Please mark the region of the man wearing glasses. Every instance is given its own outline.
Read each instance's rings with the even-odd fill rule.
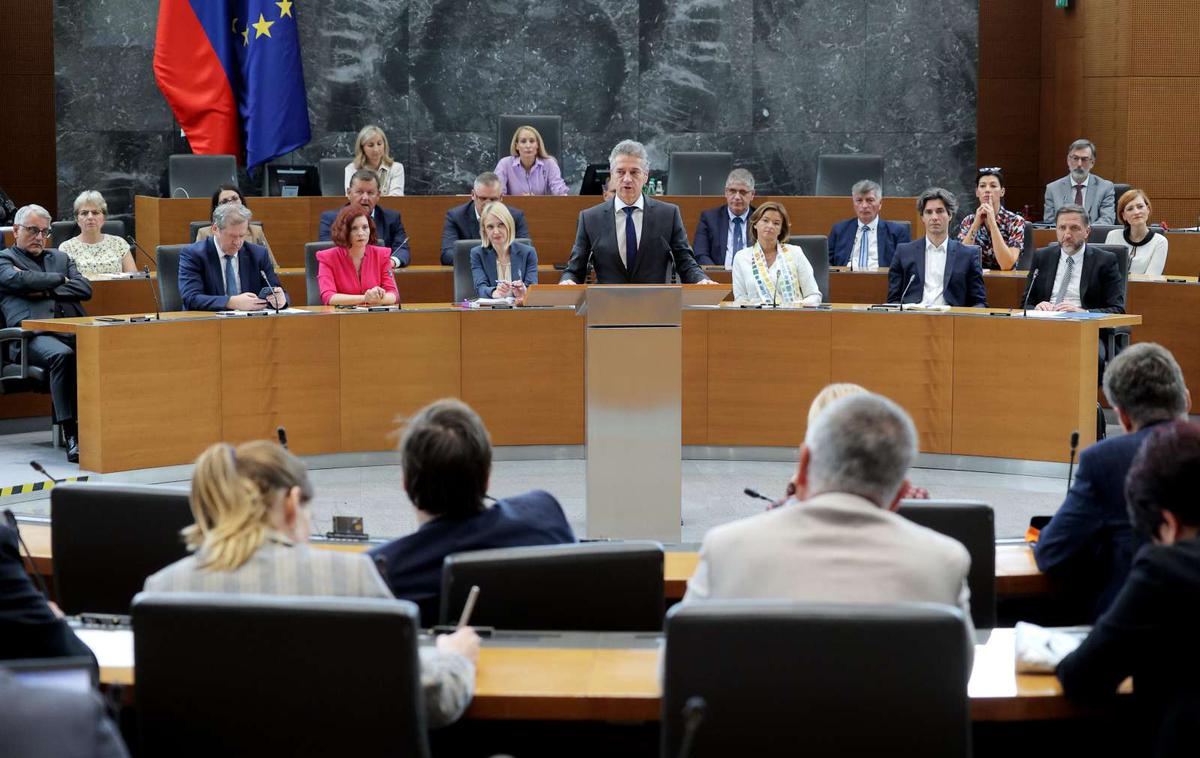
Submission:
[[[39,205],[27,205],[18,210],[14,220],[14,245],[0,252],[0,308],[7,326],[18,327],[25,319],[76,317],[85,315],[80,303],[92,297],[91,285],[78,271],[68,255],[48,247],[51,215]],[[76,415],[76,362],[72,339],[69,335],[39,334],[28,341],[28,363],[49,370],[54,419],[62,428],[67,441],[68,462],[78,463],[79,455]],[[8,360],[19,360],[19,346],[10,344]]]
[[[1049,222],[1055,220],[1057,209],[1065,205],[1083,206],[1094,224],[1115,225],[1115,199],[1113,182],[1090,173],[1096,161],[1096,147],[1090,140],[1080,139],[1071,144],[1067,155],[1069,174],[1047,185],[1045,193],[1044,221]]]

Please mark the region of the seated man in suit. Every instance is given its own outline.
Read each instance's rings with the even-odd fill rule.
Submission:
[[[77,637],[56,607],[51,605],[32,582],[19,549],[17,532],[8,526],[0,524],[0,659],[74,657],[93,657],[90,649]]]
[[[367,210],[375,223],[376,235],[379,245],[390,248],[393,267],[398,268],[409,266],[411,259],[408,237],[403,226],[400,213],[379,206],[380,186],[378,174],[369,169],[360,169],[352,175],[346,192],[348,203],[357,203]],[[320,218],[319,233],[318,240],[323,241],[331,241],[330,233],[331,227],[341,207],[322,212]]]
[[[51,224],[50,213],[38,205],[27,205],[17,211],[14,220],[14,246],[0,252],[0,305],[7,327],[20,327],[22,320],[84,316],[84,311],[80,303],[91,298],[93,291],[88,280],[81,275],[68,255],[46,247]],[[48,370],[54,417],[66,437],[67,461],[77,463],[79,459],[76,406],[76,362],[73,336],[43,333],[32,337],[28,343],[28,363]],[[18,360],[20,346],[12,343],[8,360]]]
[[[446,213],[443,229],[440,260],[443,265],[453,265],[456,242],[462,240],[480,241],[481,237],[479,220],[483,207],[489,203],[503,201],[500,178],[493,172],[485,172],[476,177],[471,194],[471,200],[464,204],[450,209]],[[530,239],[524,212],[519,209],[511,206],[505,206],[514,218],[516,238]]]
[[[179,268],[179,290],[184,309],[216,311],[229,310],[256,311],[268,307],[287,308],[287,298],[280,284],[265,248],[246,242],[252,211],[239,204],[217,205],[213,213],[212,236],[185,247],[180,251]]]
[[[799,468],[788,488],[795,499],[773,510],[713,528],[704,536],[697,569],[689,582],[683,603],[714,599],[779,599],[799,601],[853,603],[934,602],[960,607],[969,632],[971,625],[967,580],[970,558],[964,545],[895,514],[917,451],[916,430],[907,413],[887,398],[868,393],[843,397],[828,405],[808,428],[800,453]]]
[[[610,169],[617,182],[617,195],[612,202],[604,202],[580,213],[575,242],[560,285],[572,285],[584,282],[591,262],[599,284],[660,283],[666,282],[668,265],[673,265],[681,282],[714,284],[697,265],[687,239],[678,207],[643,195],[642,188],[649,177],[648,158],[644,146],[636,141],[624,140],[615,146],[609,157]]]
[[[95,691],[81,692],[53,685],[23,684],[12,674],[4,669],[0,660],[0,697],[6,705],[0,712],[0,733],[5,737],[0,755],[34,758],[128,758],[129,754],[116,726],[109,717],[103,701]]]
[[[1146,437],[1158,425],[1176,419],[1186,419],[1191,399],[1179,366],[1170,352],[1156,343],[1137,343],[1126,349],[1112,361],[1103,377],[1103,390],[1127,434],[1103,440],[1082,451],[1072,484],[1062,505],[1040,534],[1034,550],[1038,568],[1063,584],[1091,623],[1108,609],[1126,581],[1139,542],[1131,528],[1125,494],[1125,480],[1132,461]]]
[[[443,559],[447,556],[462,551],[575,542],[575,537],[557,500],[545,491],[537,490],[495,501],[492,506],[485,506],[492,459],[491,443],[486,429],[475,411],[458,400],[442,399],[426,407],[407,420],[400,445],[404,488],[417,512],[418,531],[370,551],[395,596],[415,602],[420,608],[423,627],[437,623]]]
[[[1036,304],[1035,309],[1072,312],[1087,311],[1106,313],[1124,313],[1125,288],[1118,259],[1110,252],[1086,245],[1090,229],[1089,213],[1081,206],[1068,204],[1059,207],[1055,214],[1057,245],[1050,245],[1034,252],[1022,302]]]
[[[890,266],[896,245],[910,241],[911,234],[909,228],[903,224],[882,220],[879,215],[884,195],[879,184],[869,179],[858,181],[851,189],[856,218],[836,223],[827,237],[830,266],[848,266],[853,270],[873,270]]]
[[[1043,222],[1055,219],[1058,209],[1066,205],[1082,206],[1087,210],[1089,217],[1099,224],[1115,224],[1115,190],[1112,182],[1090,173],[1096,161],[1096,147],[1090,140],[1078,139],[1070,146],[1067,158],[1069,174],[1046,185]]]
[[[949,237],[949,227],[957,206],[956,197],[946,189],[936,187],[924,190],[916,202],[927,234],[923,238],[897,246],[888,271],[888,303],[919,303],[923,305],[946,305],[958,307],[986,307],[986,292],[983,280],[980,249],[975,246],[964,245]]]
[[[697,263],[703,266],[723,265],[726,270],[731,270],[734,255],[747,245],[748,221],[754,210],[755,183],[753,175],[746,169],[738,168],[731,171],[725,183],[726,204],[720,207],[704,211],[700,217],[694,237],[694,254]]]

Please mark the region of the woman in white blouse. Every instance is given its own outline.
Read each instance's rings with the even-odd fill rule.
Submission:
[[[1133,188],[1122,194],[1117,205],[1117,219],[1124,224],[1124,228],[1110,231],[1105,241],[1106,244],[1123,244],[1130,252],[1131,257],[1129,269],[1129,274],[1140,274],[1157,276],[1162,275],[1168,253],[1168,240],[1164,235],[1149,228],[1149,219],[1152,205],[1143,190]]]
[[[98,191],[86,190],[78,195],[74,202],[74,214],[81,233],[61,243],[58,248],[68,255],[83,276],[90,277],[96,275],[137,271],[128,242],[119,236],[102,233],[107,213],[106,201]]]
[[[817,305],[822,302],[822,295],[815,280],[812,267],[801,248],[784,242],[788,237],[790,223],[786,209],[779,203],[770,200],[757,207],[749,220],[749,239],[752,244],[736,253],[732,262],[734,301],[748,304],[763,303]]]
[[[392,158],[387,137],[380,127],[368,124],[359,131],[355,143],[354,158],[345,168],[345,187],[349,188],[351,178],[357,170],[368,169],[375,171],[379,178],[380,196],[404,196],[404,166]]]

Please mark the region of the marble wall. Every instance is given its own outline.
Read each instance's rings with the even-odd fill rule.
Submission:
[[[386,129],[395,157],[404,163],[409,194],[468,192],[470,179],[497,161],[495,116],[503,112],[557,113],[564,118],[563,174],[576,187],[588,162],[603,161],[614,142],[631,136],[647,143],[654,168],[666,168],[668,153],[678,150],[728,150],[758,178],[761,193],[804,194],[813,191],[818,153],[866,152],[886,155],[885,190],[890,194],[913,194],[934,183],[962,192],[971,186],[975,155],[978,3],[974,0],[347,0],[299,1],[294,7],[300,22],[313,142],[293,155],[298,163],[349,153],[358,127],[373,121]],[[56,111],[60,210],[66,210],[79,188],[100,187],[117,213],[138,193],[157,194],[163,185],[168,154],[187,149],[154,82],[151,66],[157,4],[136,0],[55,0]]]

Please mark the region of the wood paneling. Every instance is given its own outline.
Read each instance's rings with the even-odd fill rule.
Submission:
[[[0,25],[0,71],[4,72],[4,89],[7,101],[6,116],[0,121],[0,185],[17,206],[37,203],[57,215],[55,89],[54,72],[53,3],[48,0],[11,0],[3,5],[3,21]]]
[[[683,445],[706,445],[708,438],[708,350],[709,311],[684,311],[682,321],[683,330],[682,341],[682,382],[681,391],[682,413],[682,428],[681,441]]]

